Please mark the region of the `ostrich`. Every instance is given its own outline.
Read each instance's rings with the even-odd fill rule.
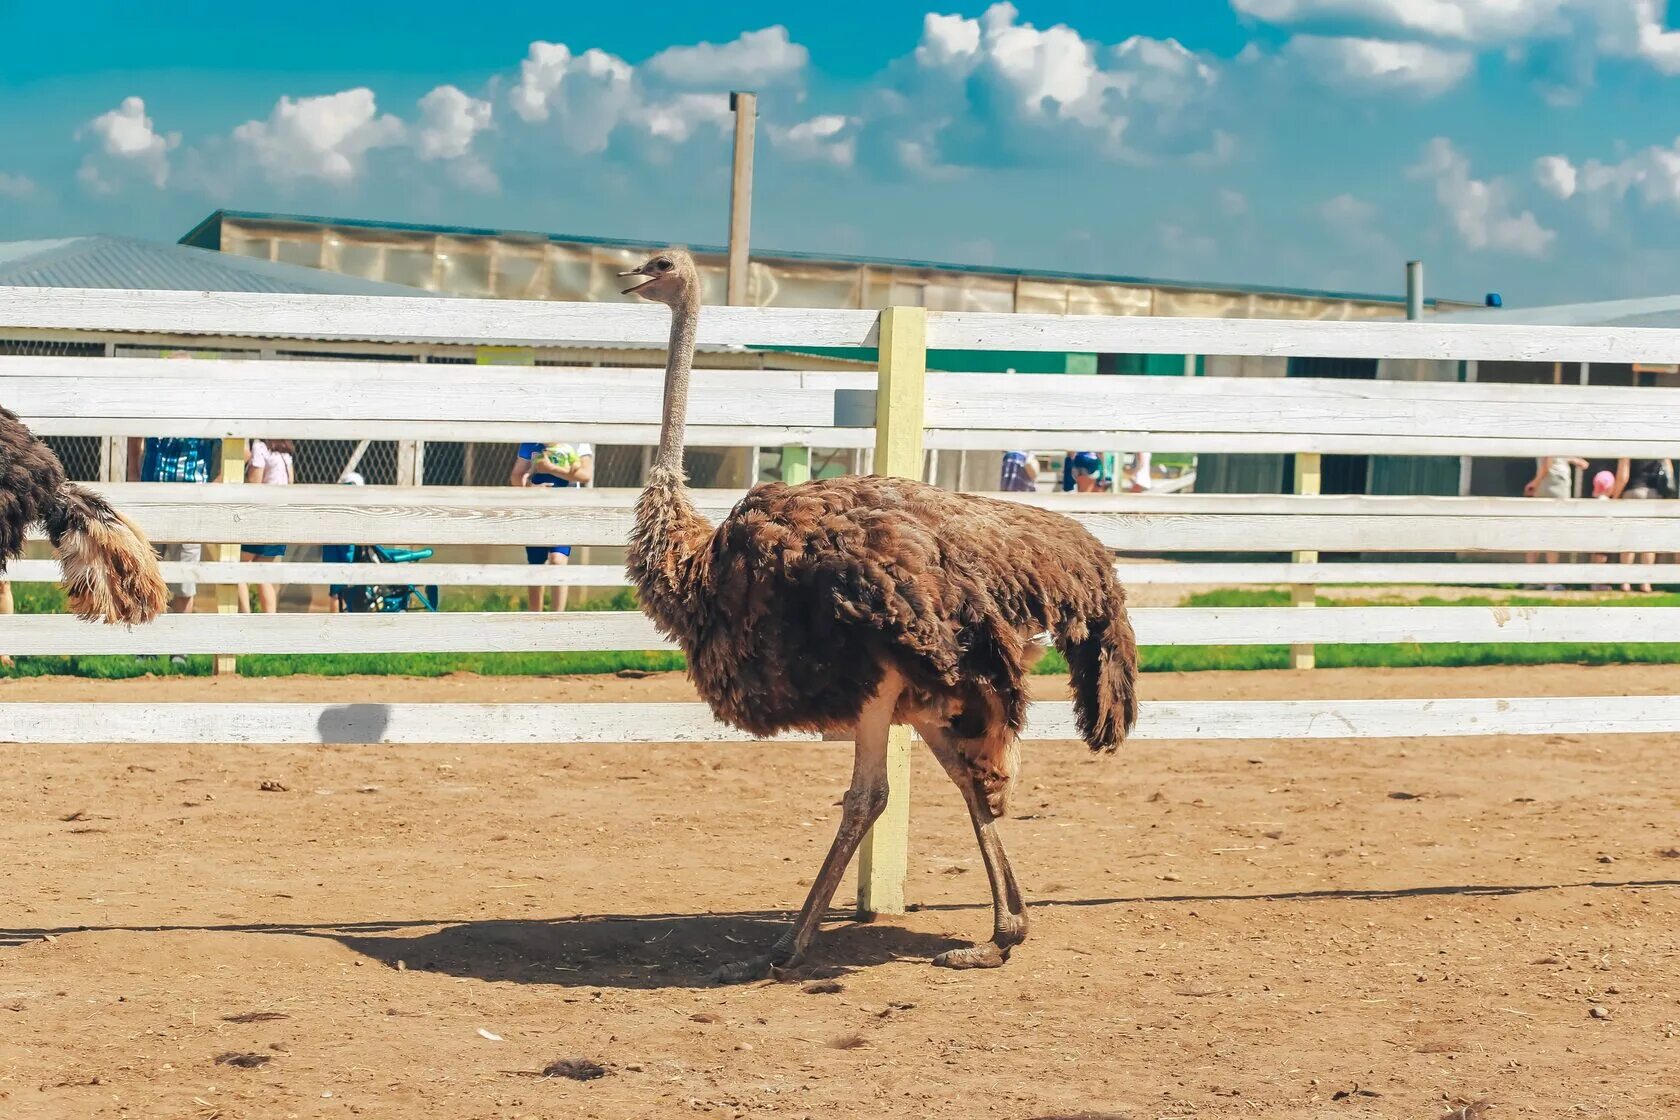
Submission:
[[[691,679],[718,719],[758,736],[789,730],[847,732],[855,744],[854,771],[837,834],[794,925],[762,956],[721,968],[718,981],[742,982],[802,958],[859,843],[888,802],[887,749],[890,725],[907,722],[926,742],[967,802],[995,906],[992,940],[942,953],[933,963],[952,968],[1000,967],[1028,932],[1025,906],[997,830],[1019,767],[1017,740],[1028,706],[1026,673],[1052,640],[1069,662],[1079,731],[1092,751],[1113,752],[1135,717],[1135,644],[1121,590],[1104,547],[1076,522],[1042,509],[948,491],[902,478],[872,476],[756,486],[714,528],[692,507],[682,469],[685,412],[702,288],[693,260],[672,249],[621,275],[638,279],[626,292],[670,306],[672,317],[659,448],[637,507],[626,567],[644,610],[685,652]]]
[[[0,407],[0,576],[4,575],[6,562],[22,554],[27,527],[42,521],[62,567],[62,583],[75,614],[84,620],[128,624],[148,622],[163,609],[168,594],[152,548],[138,529],[100,497],[67,480],[59,458],[11,412]]]

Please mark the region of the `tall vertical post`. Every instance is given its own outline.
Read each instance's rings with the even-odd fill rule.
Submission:
[[[924,389],[926,362],[926,311],[919,307],[892,307],[881,312],[879,338],[879,372],[876,403],[876,439],[874,469],[877,474],[916,479],[923,473]],[[858,868],[858,909],[861,914],[902,914],[905,910],[905,884],[908,867],[911,729],[895,725],[890,730],[887,761],[889,796],[885,810],[861,843]]]
[[[793,485],[810,481],[810,448],[806,446],[785,446],[782,450],[781,468],[782,480],[785,484]]]
[[[730,94],[730,106],[735,116],[734,147],[731,187],[728,251],[727,299],[732,307],[751,303],[749,264],[752,186],[756,121],[756,93],[736,91]]]
[[[1408,320],[1414,321],[1422,319],[1423,305],[1423,266],[1421,260],[1408,261],[1406,267],[1406,316]]]
[[[222,484],[243,484],[245,472],[246,440],[242,438],[223,438],[221,442],[221,456],[218,482]],[[248,593],[245,584],[237,583],[218,584],[216,592],[217,610],[219,614],[240,613],[242,596]],[[215,559],[224,562],[238,562],[241,558],[241,546],[239,542],[225,543],[214,545]],[[236,656],[229,654],[217,654],[214,658],[214,674],[218,676],[232,675],[237,672]]]
[[[1320,495],[1322,486],[1321,457],[1319,453],[1297,453],[1294,457],[1293,492],[1299,495]],[[1296,669],[1312,669],[1316,667],[1316,650],[1312,644],[1292,645],[1291,666]],[[1292,586],[1291,597],[1293,605],[1300,608],[1313,608],[1316,604],[1316,585],[1300,584]],[[1318,551],[1297,551],[1292,554],[1292,560],[1298,564],[1318,563]]]

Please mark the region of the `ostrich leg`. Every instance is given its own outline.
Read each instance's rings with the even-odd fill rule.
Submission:
[[[918,723],[916,728],[962,794],[969,810],[989,881],[994,907],[993,941],[947,951],[934,958],[934,965],[959,969],[1001,967],[1014,947],[1026,939],[1028,928],[1026,908],[996,826],[996,816],[979,772],[959,748],[963,740],[955,739],[943,725]]]
[[[863,710],[855,734],[855,755],[852,782],[843,799],[843,815],[835,838],[794,925],[774,944],[767,955],[723,966],[713,974],[719,983],[740,983],[766,976],[772,966],[793,964],[802,958],[865,834],[884,810],[888,797],[887,760],[888,735],[901,684],[891,677]]]

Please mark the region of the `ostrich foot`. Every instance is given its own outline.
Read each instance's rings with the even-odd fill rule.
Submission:
[[[960,970],[1002,967],[1009,957],[1009,948],[993,942],[986,942],[951,950],[935,956],[932,961],[933,966]]]

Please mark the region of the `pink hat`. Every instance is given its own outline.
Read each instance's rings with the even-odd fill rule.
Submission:
[[[1607,494],[1613,489],[1615,480],[1613,474],[1607,470],[1602,470],[1593,476],[1593,493],[1595,497]]]

